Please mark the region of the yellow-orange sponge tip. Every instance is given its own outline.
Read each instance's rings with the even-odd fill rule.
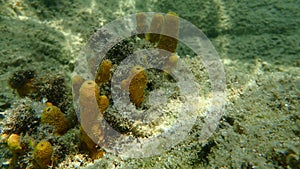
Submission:
[[[60,135],[64,134],[67,130],[68,128],[68,124],[67,120],[64,115],[58,107],[54,106],[49,106],[44,109],[44,110],[41,117],[41,123],[43,124],[47,124],[51,125],[55,127],[55,133]]]
[[[109,82],[111,75],[111,70],[113,65],[111,61],[107,59],[102,61],[99,67],[95,78],[95,82],[99,85],[103,84],[104,83]]]
[[[160,49],[162,49],[170,52],[173,53],[176,51],[178,41],[179,27],[179,18],[175,13],[171,12],[170,12],[165,15],[165,20],[159,42],[157,47]]]
[[[147,26],[147,21],[146,14],[141,12],[142,13],[137,13],[136,15],[136,19],[137,25],[136,30],[138,34],[144,34],[146,32]]]
[[[50,142],[43,140],[45,141],[40,141],[34,149],[33,155],[34,159],[37,164],[39,168],[47,168],[51,161],[52,154],[53,150],[52,146]]]
[[[130,82],[129,88],[130,98],[133,103],[136,107],[140,107],[141,104],[144,100],[145,91],[147,84],[147,76],[146,72],[143,67],[139,66],[134,66],[136,67],[133,67],[131,72],[132,74],[132,78]]]
[[[18,152],[18,151],[22,150],[21,142],[20,137],[18,134],[12,134],[8,137],[7,142],[7,144],[10,151],[14,152]]]
[[[106,110],[109,105],[109,99],[106,97],[108,96],[102,95],[99,97],[99,104],[100,112],[102,113]]]
[[[157,14],[153,14],[155,15],[153,16],[151,24],[147,34],[146,35],[146,40],[151,42],[152,43],[157,43],[159,40],[161,31],[162,31],[163,24],[164,20],[164,16],[162,14],[158,13]]]

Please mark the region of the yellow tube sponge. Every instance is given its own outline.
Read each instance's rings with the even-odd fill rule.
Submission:
[[[140,38],[144,38],[147,27],[146,18],[146,14],[144,13],[137,13],[136,16],[136,25],[137,23],[136,29],[137,33]]]
[[[99,149],[99,147],[87,134],[83,129],[84,128],[80,127],[80,137],[81,143],[83,143],[82,147],[83,149],[88,151],[90,155],[93,160],[95,159],[99,159],[99,158],[103,157],[103,156],[105,152],[104,150]],[[104,135],[102,134],[98,134],[100,133],[96,134],[100,136],[99,140],[104,139],[100,137]],[[101,132],[101,130],[96,131],[99,132]]]
[[[164,19],[163,15],[159,13],[156,14],[155,13],[152,19],[150,27],[147,34],[146,35],[146,40],[152,43],[156,43],[159,42],[161,30],[162,30]]]
[[[121,89],[125,91],[126,91],[130,90],[128,89],[130,81],[131,80],[127,78],[127,79],[122,80],[121,83]]]
[[[43,124],[47,124],[51,125],[55,127],[55,134],[61,135],[65,133],[66,132],[68,128],[68,124],[67,120],[64,115],[58,107],[54,106],[50,106],[46,108],[45,108],[42,114],[41,119],[41,123]]]
[[[140,66],[136,66],[132,68],[131,73],[131,79],[129,87],[130,98],[133,103],[136,107],[140,107],[141,104],[144,100],[145,91],[147,84],[147,75],[144,69]]]
[[[172,69],[173,68],[175,67],[178,61],[179,57],[174,53],[170,55],[166,60],[166,62],[163,68],[163,70],[167,73],[169,73]]]
[[[84,81],[84,80],[81,76],[77,75],[75,75],[72,79],[72,83],[73,89],[74,99],[77,99],[79,96],[79,90]]]
[[[47,168],[51,161],[51,158],[53,150],[52,146],[50,142],[43,140],[45,141],[40,141],[34,149],[33,156],[35,161],[38,166],[38,168],[43,168],[41,169]]]
[[[86,80],[81,86],[79,92],[80,97],[79,98],[79,103],[84,107],[86,107],[89,108],[87,107],[95,104],[90,100],[93,99],[93,101],[97,100],[97,96],[99,95],[99,89],[95,81],[91,80]]]
[[[111,75],[111,69],[113,65],[111,61],[107,59],[105,60],[103,60],[100,65],[98,69],[97,73],[95,77],[95,82],[99,85],[103,84],[104,83],[109,82]]]
[[[96,159],[102,157],[105,151],[100,150],[96,143],[104,141],[104,130],[101,126],[103,117],[102,113],[105,111],[109,104],[108,98],[104,95],[100,96],[99,93],[99,89],[95,81],[89,80],[83,83],[80,89],[79,94],[80,95],[79,100],[80,108],[81,106],[80,113],[80,121],[81,125],[80,130],[80,138],[82,145],[82,149],[89,151],[92,159]]]
[[[21,151],[22,149],[20,137],[18,134],[11,134],[8,138],[7,140],[7,144],[10,151],[14,153]]]
[[[170,12],[166,14],[165,19],[159,41],[157,47],[160,49],[162,49],[170,52],[173,53],[176,51],[178,41],[179,25],[179,18],[175,13],[171,12]]]
[[[81,108],[80,113],[80,117],[81,123],[90,123],[96,119],[100,111],[99,108],[99,89],[95,81],[89,80],[83,83],[79,91],[79,95],[80,95],[79,99],[79,103]]]
[[[106,110],[109,105],[109,100],[105,95],[101,95],[99,98],[99,102],[98,100],[100,112],[102,113]]]

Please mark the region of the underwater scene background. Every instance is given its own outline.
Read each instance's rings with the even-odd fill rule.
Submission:
[[[179,1],[157,0],[142,1],[138,0],[117,1],[75,0],[70,1],[56,0],[0,0],[0,7],[0,133],[0,168],[225,168],[300,168],[300,19],[300,2],[296,0],[258,0],[254,1],[196,0]],[[199,111],[196,122],[183,141],[163,153],[149,157],[124,159],[115,154],[109,153],[94,144],[79,124],[73,101],[72,84],[82,84],[80,78],[76,79],[72,74],[76,66],[76,58],[94,33],[101,27],[119,18],[139,12],[150,12],[165,13],[172,12],[195,25],[205,34],[217,51],[224,68],[226,77],[226,105],[224,113],[212,135],[203,142],[199,142],[205,110]],[[211,96],[210,81],[202,62],[187,49],[179,44],[176,52],[189,68],[199,85],[200,107],[207,104],[206,98]],[[112,113],[104,114],[112,126],[116,125],[120,132],[138,137],[148,138],[157,131],[146,127],[138,128],[136,123],[124,122],[108,104],[111,98],[99,97],[99,104]],[[131,39],[118,44],[108,57],[113,63],[103,70],[114,70],[115,58],[131,52]],[[162,87],[159,82],[170,82],[174,81],[162,72],[148,71],[147,77],[163,76],[163,80],[155,79],[148,82],[139,81],[138,86],[144,86],[142,92],[144,97],[144,88]],[[178,93],[172,91],[169,95],[173,102],[164,111],[176,111]],[[133,106],[145,108],[162,100],[150,101],[146,95],[144,103],[137,101]],[[109,95],[108,84],[99,89],[102,96]],[[173,113],[159,117],[172,124]],[[175,91],[174,86],[170,85],[171,89]],[[98,76],[106,76],[105,73]]]

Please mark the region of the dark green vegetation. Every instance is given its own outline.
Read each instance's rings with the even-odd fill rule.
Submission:
[[[140,159],[121,160],[112,155],[107,155],[88,168],[95,168],[102,166],[120,168],[253,168],[299,168],[300,147],[299,143],[300,123],[300,76],[299,59],[300,47],[299,12],[300,4],[296,1],[249,1],[229,2],[220,0],[208,1],[182,1],[170,2],[165,0],[154,3],[150,1],[122,2],[104,1],[94,4],[92,0],[78,1],[31,1],[0,1],[0,91],[0,112],[12,109],[23,113],[26,117],[20,116],[19,122],[28,123],[31,129],[39,125],[34,123],[36,117],[29,119],[38,109],[31,109],[32,100],[21,101],[17,93],[9,87],[8,82],[12,75],[20,70],[34,70],[36,77],[39,77],[39,86],[49,87],[34,101],[38,101],[52,89],[57,90],[57,84],[65,83],[66,98],[71,97],[70,86],[70,75],[74,67],[74,59],[84,44],[98,27],[125,15],[143,11],[153,11],[166,13],[172,11],[199,27],[208,37],[216,48],[224,65],[227,76],[227,105],[225,114],[214,136],[208,139],[207,144],[199,144],[197,140],[201,126],[195,126],[185,141],[164,154],[150,158]],[[46,138],[56,145],[56,152],[60,152],[72,143],[74,148],[68,151],[71,155],[62,160],[62,169],[69,165],[74,166],[77,158],[84,160],[78,165],[86,165],[89,160],[83,155],[72,156],[79,152],[77,147],[78,139],[78,128],[73,128],[63,138],[42,133],[36,135],[36,141]],[[186,59],[196,77],[202,77],[199,66],[201,61]],[[5,164],[11,155],[4,144],[0,144],[1,154],[0,162]],[[72,113],[72,103],[68,102],[60,105],[66,115],[73,120]],[[25,130],[32,133],[36,132],[23,127],[13,130],[18,133]],[[63,103],[62,99],[56,95],[51,100],[59,99],[52,102]],[[50,131],[52,127],[38,130]]]

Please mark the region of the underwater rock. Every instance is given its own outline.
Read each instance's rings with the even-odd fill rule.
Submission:
[[[43,76],[34,82],[37,89],[36,95],[32,97],[33,99],[38,100],[46,99],[47,101],[52,103],[61,109],[62,111],[66,111],[68,102],[67,93],[68,92],[67,89],[64,78],[62,75],[58,74],[50,74],[46,76]]]
[[[24,135],[33,133],[39,124],[39,118],[37,114],[39,114],[36,112],[43,110],[45,106],[41,103],[34,102],[27,97],[21,99],[16,101],[12,106],[12,109],[9,109],[4,112],[3,111],[4,118],[2,122],[0,125],[2,132],[9,135],[14,133],[17,134],[22,134]]]
[[[15,88],[17,92],[20,97],[24,97],[33,92],[34,90],[35,92],[35,88],[33,83],[35,78],[35,72],[31,70],[18,70],[20,71],[15,72],[9,80],[9,84],[14,90]]]

